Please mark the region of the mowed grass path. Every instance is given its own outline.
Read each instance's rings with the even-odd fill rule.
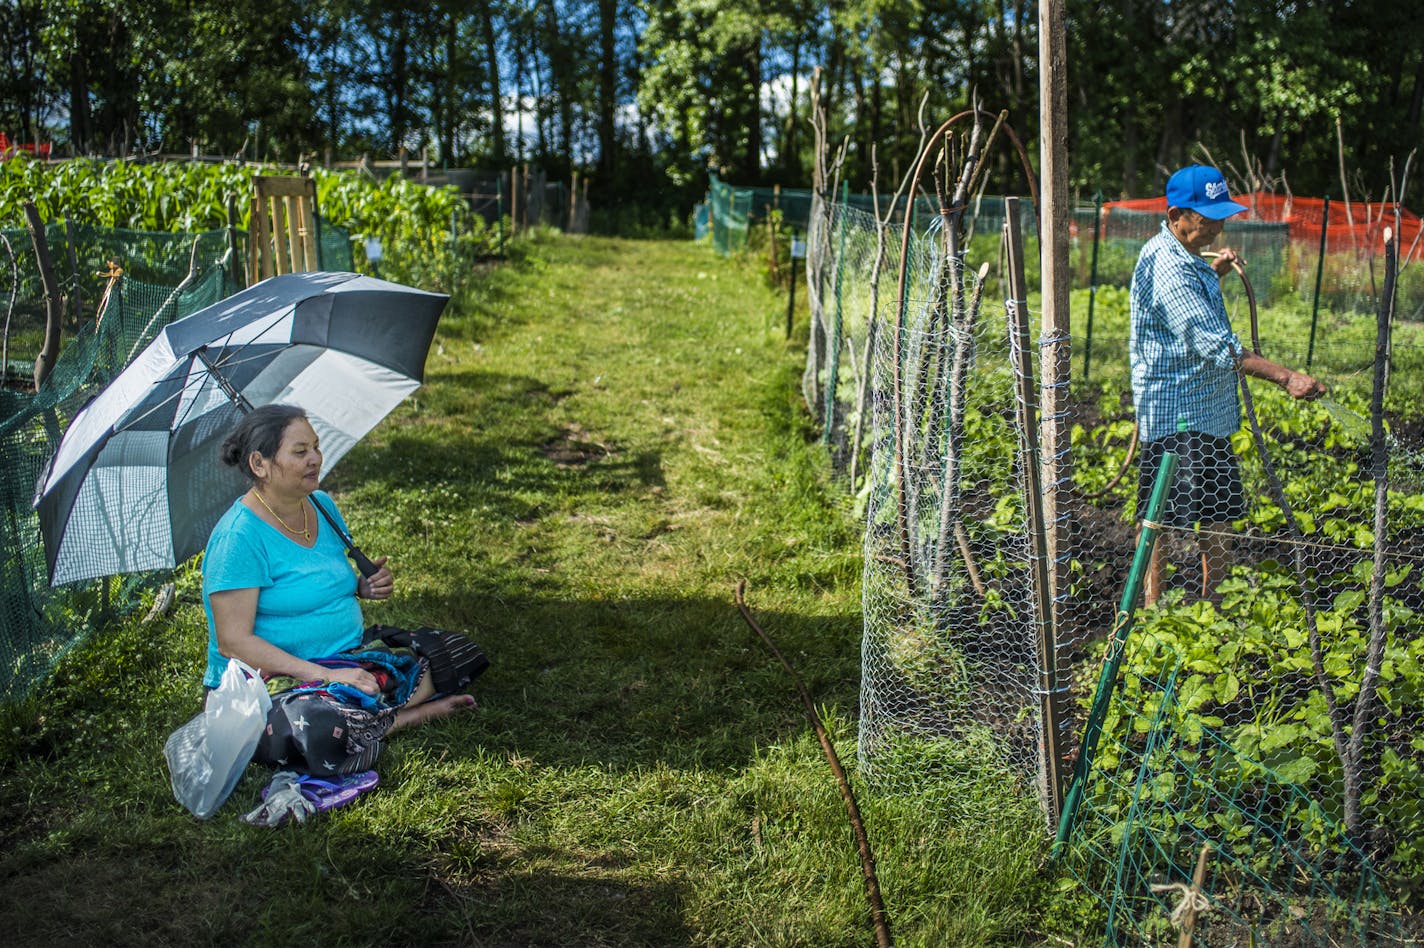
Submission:
[[[750,603],[823,708],[844,759],[853,759],[859,672],[860,535],[827,471],[798,395],[803,347],[783,340],[784,302],[752,270],[692,244],[553,237],[533,242],[516,260],[478,276],[443,321],[422,388],[343,461],[327,482],[368,554],[389,554],[398,579],[395,599],[366,607],[369,622],[466,629],[491,655],[475,712],[395,737],[381,764],[381,787],[346,809],[273,832],[240,823],[268,775],[254,766],[213,820],[197,823],[172,801],[161,751],[166,734],[197,710],[205,633],[196,574],[180,576],[180,606],[170,619],[144,628],[133,622],[72,653],[35,719],[20,719],[0,776],[0,922],[7,944],[857,945],[871,943],[859,863],[837,790],[787,677],[735,611],[732,587],[746,578]],[[915,801],[864,801],[896,932],[902,944],[976,944],[1024,937],[1039,844],[1031,812],[971,774],[984,821],[957,826]]]

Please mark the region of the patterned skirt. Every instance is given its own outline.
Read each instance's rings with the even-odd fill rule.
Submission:
[[[278,768],[324,777],[357,773],[372,769],[401,708],[409,701],[419,681],[428,671],[427,661],[408,649],[370,645],[313,662],[331,668],[361,667],[375,675],[381,690],[373,696],[344,683],[319,680],[303,682],[287,675],[264,678],[273,705],[252,760]]]

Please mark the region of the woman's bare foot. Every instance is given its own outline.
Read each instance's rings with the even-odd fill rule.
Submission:
[[[404,708],[397,713],[392,731],[408,726],[423,724],[429,721],[448,716],[458,711],[472,709],[477,706],[474,697],[470,695],[451,695]]]

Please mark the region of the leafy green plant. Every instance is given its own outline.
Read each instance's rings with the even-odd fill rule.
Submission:
[[[239,228],[248,228],[253,174],[287,172],[257,164],[180,162],[170,163],[103,162],[87,158],[49,164],[19,157],[0,163],[0,222],[21,226],[23,202],[33,201],[43,221],[58,222],[67,214],[77,224],[146,232],[202,232],[226,227],[231,206]],[[378,238],[383,245],[382,275],[428,288],[453,291],[471,265],[501,250],[500,231],[474,214],[454,187],[428,187],[395,174],[379,183],[359,172],[313,169],[317,186],[317,207],[322,218],[352,233],[357,259],[369,268],[364,252],[365,238]],[[141,247],[121,257],[127,262],[146,260]],[[82,261],[86,272],[104,261]]]
[[[1142,614],[1138,644],[1128,652],[1122,686],[1122,707],[1157,708],[1146,696],[1167,672],[1176,670],[1175,696],[1166,725],[1187,748],[1199,747],[1197,763],[1251,798],[1251,787],[1278,780],[1312,794],[1324,814],[1338,821],[1342,814],[1342,771],[1334,746],[1324,698],[1317,684],[1295,577],[1277,563],[1238,568],[1220,587],[1223,599],[1219,609],[1205,602],[1161,608]],[[1387,734],[1424,714],[1424,674],[1418,649],[1424,622],[1409,602],[1418,601],[1418,579],[1408,564],[1386,575],[1386,617],[1393,632],[1382,662],[1380,728]],[[1415,878],[1424,867],[1415,840],[1424,825],[1424,747],[1413,741],[1405,753],[1394,740],[1385,751],[1365,804],[1397,844],[1388,846],[1394,871],[1402,879]],[[1370,564],[1362,562],[1335,580],[1347,585],[1323,603],[1316,622],[1326,646],[1325,667],[1336,702],[1353,701],[1369,632],[1362,613]],[[1275,815],[1285,832],[1322,852],[1339,843],[1312,814],[1294,809]],[[1128,743],[1151,726],[1146,716],[1127,721],[1113,715],[1105,731]],[[1115,767],[1121,745],[1106,744],[1099,760],[1103,768]]]

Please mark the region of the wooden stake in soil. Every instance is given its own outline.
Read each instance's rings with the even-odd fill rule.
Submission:
[[[1202,891],[1209,854],[1212,850],[1211,843],[1202,843],[1194,873],[1191,887],[1183,913],[1181,928],[1179,933],[1178,948],[1191,948],[1196,919],[1200,904],[1204,899]]]
[[[511,234],[516,236],[520,232],[519,221],[520,206],[521,206],[519,186],[519,168],[517,164],[510,169],[510,192],[511,210],[510,214],[511,224]]]
[[[791,248],[789,266],[788,293],[788,300],[786,318],[786,338],[790,339],[792,335],[796,290],[797,239],[795,230],[793,229],[791,239]]]
[[[527,162],[522,167],[520,178],[521,182],[521,201],[520,205],[521,219],[520,232],[527,232],[530,225],[529,205],[532,199],[530,180],[530,170]]]
[[[1056,824],[1062,796],[1061,759],[1057,748],[1061,722],[1057,698],[1056,650],[1053,641],[1049,551],[1041,475],[1037,393],[1034,384],[1033,362],[1029,355],[1031,341],[1028,320],[1027,292],[1017,198],[1006,198],[1004,231],[1010,283],[1010,345],[1018,389],[1017,408],[1020,432],[1024,498],[1031,544],[1033,596],[1039,621],[1040,761],[1040,796],[1050,828]]]
[[[1170,915],[1170,922],[1179,931],[1178,948],[1191,948],[1197,916],[1211,909],[1212,904],[1209,898],[1202,893],[1208,859],[1213,846],[1207,841],[1201,846],[1190,886],[1180,883],[1152,885],[1150,890],[1155,894],[1180,893],[1181,899]]]
[[[769,207],[766,217],[768,245],[768,266],[773,284],[779,284],[780,280],[777,240],[777,235],[773,217]]]
[[[577,210],[579,175],[576,170],[571,173],[571,178],[569,198],[567,232],[572,233],[576,232],[575,228],[577,219]]]

